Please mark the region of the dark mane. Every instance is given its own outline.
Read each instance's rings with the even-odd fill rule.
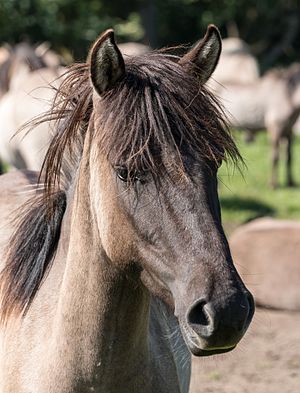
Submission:
[[[1,313],[0,322],[6,323],[11,315],[17,316],[27,310],[40,286],[43,279],[49,268],[58,243],[62,219],[66,208],[66,197],[63,192],[52,194],[51,200],[53,209],[52,217],[49,219],[47,206],[45,205],[43,196],[38,196],[32,201],[26,203],[16,212],[15,230],[11,237],[6,252],[7,258],[5,262],[5,266],[0,273]]]
[[[178,63],[178,58],[167,54],[154,52],[147,55],[129,59],[126,65],[126,75],[116,87],[104,97],[101,103],[102,110],[97,116],[97,131],[99,147],[115,165],[121,163],[134,170],[142,167],[154,173],[162,172],[173,166],[177,166],[182,163],[181,154],[184,146],[188,148],[189,152],[197,160],[219,162],[229,157],[235,161],[239,154],[226,126],[224,120],[224,114],[215,98],[206,88],[202,86],[194,76],[188,74]],[[175,152],[167,161],[156,156],[161,155],[167,150]]]
[[[63,77],[63,81],[56,95],[51,110],[40,118],[34,120],[34,124],[52,120],[56,122],[56,132],[46,155],[41,176],[45,185],[44,194],[39,201],[26,208],[9,245],[8,259],[5,267],[1,274],[1,290],[4,295],[2,305],[2,321],[8,318],[14,311],[21,312],[27,309],[40,285],[48,268],[59,237],[60,226],[65,207],[65,193],[72,179],[72,167],[77,166],[81,157],[84,140],[89,123],[93,118],[96,126],[93,131],[93,141],[113,164],[125,165],[132,170],[141,168],[151,170],[155,176],[171,167],[185,172],[182,153],[184,147],[196,160],[218,162],[229,157],[235,162],[241,157],[224,121],[224,115],[215,98],[198,81],[194,76],[189,76],[178,63],[179,57],[155,52],[126,60],[126,76],[109,92],[103,98],[97,98],[93,109],[93,90],[89,77],[89,64],[80,64],[72,66]],[[35,245],[31,248],[26,239],[29,232]],[[168,150],[173,152],[168,159],[160,159]]]
[[[155,173],[166,170],[158,156],[168,147],[176,153],[169,165],[181,163],[182,145],[187,145],[195,158],[201,160],[220,161],[228,158],[236,162],[240,159],[239,153],[226,125],[224,112],[215,97],[192,76],[188,75],[178,63],[179,57],[157,52],[153,52],[141,56],[130,58],[126,61],[126,75],[112,90],[99,100],[99,108],[93,108],[92,96],[93,90],[89,77],[89,64],[78,64],[71,67],[64,77],[64,81],[57,93],[51,111],[37,122],[53,120],[57,122],[57,131],[47,152],[43,167],[43,171],[47,194],[51,194],[56,187],[61,188],[60,182],[66,178],[66,167],[70,167],[69,161],[73,150],[82,151],[83,142],[90,118],[93,112],[96,123],[93,140],[112,163],[125,165],[134,170],[142,167]]]
[[[72,174],[76,168],[81,157],[84,131],[86,130],[92,107],[91,102],[91,88],[88,88],[88,74],[86,65],[75,65],[63,76],[64,80],[54,99],[51,109],[47,112],[24,125],[24,129],[29,126],[33,128],[39,124],[51,121],[56,122],[56,132],[48,150],[40,176],[40,180],[45,184],[43,190],[34,197],[16,212],[16,218],[13,222],[15,229],[10,239],[6,252],[7,256],[4,267],[0,274],[1,311],[0,322],[5,324],[12,315],[17,316],[26,312],[50,267],[59,240],[61,224],[66,208],[66,191],[72,179]],[[64,174],[61,180],[60,173]]]

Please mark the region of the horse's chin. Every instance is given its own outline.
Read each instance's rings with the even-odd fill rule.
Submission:
[[[199,357],[209,356],[226,353],[232,351],[237,345],[233,345],[221,347],[213,347],[209,346],[205,339],[203,339],[199,336],[194,333],[185,323],[180,323],[181,332],[185,342],[188,348],[193,355]]]
[[[193,346],[188,346],[189,349],[191,353],[195,356],[200,357],[216,355],[226,353],[232,351],[235,347],[235,346],[227,348],[208,349],[202,350],[204,349],[196,348],[198,347],[191,345]]]

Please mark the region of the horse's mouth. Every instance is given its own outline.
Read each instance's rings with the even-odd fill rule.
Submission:
[[[219,347],[212,347],[208,345],[205,339],[203,339],[197,335],[185,324],[180,324],[182,334],[185,342],[188,348],[193,355],[199,357],[209,356],[214,355],[226,353],[232,351],[237,345],[231,345]]]
[[[209,356],[226,353],[231,351],[237,346],[234,346],[226,348],[227,347],[221,348],[217,348],[213,349],[213,348],[206,349],[202,349],[193,345],[188,345],[188,347],[191,352],[194,356],[200,357]]]

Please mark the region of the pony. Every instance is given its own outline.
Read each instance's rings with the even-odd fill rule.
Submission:
[[[1,46],[0,49],[0,68],[2,64],[8,59],[9,55],[9,51],[7,47],[5,46]]]
[[[24,133],[30,129],[29,123],[32,118],[37,117],[49,109],[55,94],[55,88],[57,89],[61,82],[61,77],[65,71],[63,67],[55,68],[50,68],[46,67],[35,71],[29,72],[25,68],[23,75],[21,72],[12,80],[10,90],[4,95],[0,101],[0,117],[1,121],[0,132],[0,159],[12,168],[23,169],[40,170],[48,147],[51,140],[51,122],[38,125],[33,131],[24,136]]]
[[[48,67],[47,68],[55,69],[65,65],[64,59],[49,48],[51,46],[47,43],[43,43],[35,47],[26,42],[22,42],[12,47],[9,46],[1,48],[0,57],[0,98],[7,92],[10,90],[12,82],[15,77],[18,81],[18,74],[20,74],[23,79],[23,75],[40,69]]]
[[[254,313],[253,298],[236,271],[222,226],[217,190],[217,169],[224,159],[239,160],[240,155],[223,119],[223,115],[214,97],[204,87],[215,67],[221,51],[221,39],[217,28],[210,24],[203,39],[182,57],[162,52],[155,52],[124,60],[110,29],[103,33],[92,47],[86,63],[72,66],[58,90],[51,110],[41,120],[56,120],[56,130],[46,155],[36,195],[29,191],[38,179],[34,172],[9,173],[0,177],[1,260],[0,291],[1,296],[0,391],[7,393],[65,393],[69,392],[152,393],[187,393],[189,388],[191,353],[196,356],[208,356],[233,350],[247,330]]]
[[[215,81],[219,84],[225,85],[228,83],[249,84],[258,79],[260,75],[259,67],[257,59],[253,55],[248,45],[241,39],[235,37],[231,37],[222,40],[222,51],[219,62],[213,76],[214,81],[209,82],[211,83]]]
[[[136,56],[146,54],[146,53],[151,51],[151,48],[148,46],[141,43],[135,42],[127,42],[123,43],[118,45],[118,46],[121,52],[124,57],[129,56]]]
[[[292,129],[300,113],[300,64],[296,63],[285,69],[271,70],[261,77],[251,83],[246,84],[232,83],[228,83],[220,87],[216,92],[226,109],[230,114],[231,125],[236,128],[243,128],[252,133],[266,128],[272,145],[272,150],[271,186],[274,188],[278,187],[278,164],[280,156],[280,145],[285,143],[286,149],[286,182],[288,186],[294,186],[294,181],[292,171],[292,152],[293,134]]]
[[[35,51],[34,48],[27,43],[23,42],[18,44],[14,47],[9,49],[9,53],[6,59],[1,63],[0,72],[0,99],[10,88],[10,84],[12,79],[14,75],[17,75],[20,69],[26,68],[29,72],[46,67],[46,64],[42,56],[38,56]]]
[[[57,88],[60,82],[59,78],[65,69],[59,65],[59,57],[52,52],[50,62],[46,56],[49,55],[49,47],[43,48],[40,46],[35,48],[25,43],[20,43],[10,50],[10,54],[5,62],[0,68],[0,105],[0,117],[1,121],[0,132],[0,159],[11,167],[22,169],[40,170],[47,149],[51,138],[51,124],[44,124],[38,127],[24,139],[20,133],[16,135],[21,126],[34,117],[38,116],[49,108],[50,104],[53,99],[54,91],[49,85]],[[48,67],[48,63],[54,65]]]

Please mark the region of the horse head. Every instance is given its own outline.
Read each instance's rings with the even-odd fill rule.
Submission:
[[[185,342],[193,354],[202,356],[225,352],[234,348],[249,326],[254,312],[253,298],[246,288],[234,267],[227,241],[222,227],[217,188],[217,170],[225,156],[238,157],[236,147],[223,123],[221,111],[212,95],[206,90],[205,85],[217,65],[221,50],[221,39],[217,28],[211,25],[203,39],[181,58],[160,53],[149,54],[124,61],[123,57],[115,42],[113,30],[106,31],[92,47],[88,61],[91,82],[93,87],[93,115],[90,123],[91,137],[94,141],[90,146],[91,192],[92,204],[103,249],[109,260],[120,269],[132,269],[153,296],[157,296],[170,306],[178,320]]]

